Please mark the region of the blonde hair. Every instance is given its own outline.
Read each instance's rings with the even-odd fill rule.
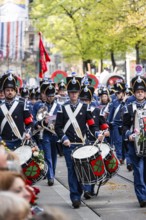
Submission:
[[[14,193],[8,192],[3,192],[5,191],[1,192],[0,193],[0,220],[22,220],[27,219],[30,213],[30,207],[28,202],[24,199],[20,197],[17,197]]]

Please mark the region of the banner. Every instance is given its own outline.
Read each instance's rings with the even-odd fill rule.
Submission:
[[[0,7],[5,4],[10,3],[12,3],[24,8],[26,7],[26,3],[29,1],[23,0],[0,0]]]
[[[13,22],[0,22],[0,53],[3,58],[18,59],[16,60],[22,59],[24,58],[24,54],[23,47],[24,38],[25,22],[23,21],[15,21]]]
[[[6,58],[15,59],[19,60],[24,58],[24,41],[25,25],[28,18],[28,0],[0,0],[0,49],[1,59]]]
[[[48,69],[47,66],[47,62],[50,62],[51,60],[45,48],[43,43],[41,34],[39,33],[40,38],[39,43],[39,77],[42,78],[43,78],[44,74]]]
[[[24,20],[28,19],[28,0],[0,0],[0,22],[16,21],[20,20]]]

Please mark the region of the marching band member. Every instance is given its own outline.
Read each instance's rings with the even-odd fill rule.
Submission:
[[[86,85],[82,87],[82,88],[79,96],[80,100],[89,105],[94,119],[95,123],[98,128],[98,130],[105,130],[109,127],[105,120],[105,119],[100,113],[100,109],[95,107],[92,101],[93,96],[94,92],[94,87],[87,85],[89,84],[84,84]],[[95,184],[91,184],[93,185],[84,185],[83,187],[84,191],[84,195],[85,199],[89,199],[93,196],[95,195],[94,190]],[[91,133],[89,129],[87,129],[87,135],[86,133],[87,139],[87,143],[92,144],[94,143],[96,139]],[[106,137],[109,136],[109,131],[106,131],[104,134]]]
[[[107,88],[105,87],[103,87],[100,91],[100,101],[98,107],[99,109],[100,107],[101,111],[100,113],[107,119],[107,117],[109,113],[109,105],[111,101],[109,92]]]
[[[23,88],[22,86],[19,90],[20,96],[23,98],[28,100],[29,96],[29,91],[27,87],[25,85]]]
[[[35,136],[33,133],[33,138],[34,138],[40,150],[42,150],[42,145],[43,131],[42,127],[36,123],[37,121],[36,117],[39,110],[39,109],[45,105],[46,98],[46,94],[44,92],[46,88],[46,87],[48,84],[49,79],[45,77],[41,82],[40,80],[40,100],[37,101],[33,106],[32,115],[33,113],[34,122],[34,126],[36,130],[35,129],[34,132],[36,131],[36,132]]]
[[[65,158],[68,171],[68,179],[70,191],[70,198],[72,202],[73,207],[75,208],[79,208],[81,203],[82,187],[80,183],[78,181],[77,177],[75,173],[73,161],[71,157],[72,152],[76,147],[80,147],[81,146],[85,143],[85,138],[84,138],[87,129],[86,125],[87,123],[92,133],[101,141],[104,135],[100,134],[99,134],[97,126],[96,126],[90,109],[89,106],[83,103],[80,103],[79,99],[78,99],[81,87],[81,78],[74,75],[71,77],[67,77],[67,89],[70,100],[64,104],[58,112],[55,127],[55,131],[61,141],[62,141],[63,145],[63,150]]]
[[[123,149],[123,142],[121,130],[120,130],[122,126],[122,121],[123,111],[125,103],[125,97],[126,99],[125,92],[125,83],[118,82],[120,83],[115,84],[115,87],[117,99],[113,101],[110,107],[110,112],[108,117],[108,121],[110,125],[111,131],[111,141],[112,143],[115,147],[117,157],[122,165],[124,160]],[[127,161],[127,164],[130,164],[130,161]]]
[[[136,100],[135,96],[132,91],[131,88],[127,88],[129,89],[127,90],[128,94],[128,97],[126,103],[127,105],[131,103]],[[129,90],[129,93],[128,91]]]
[[[0,115],[1,137],[6,143],[9,149],[13,150],[18,147],[19,147],[21,143],[23,138],[27,139],[26,140],[30,139],[30,131],[33,125],[33,122],[32,117],[29,111],[28,102],[23,99],[22,98],[17,96],[17,89],[16,85],[17,81],[17,77],[11,74],[13,73],[10,72],[2,76],[2,85],[5,96],[5,98],[2,102],[0,106]],[[24,135],[25,132],[25,137]]]
[[[48,85],[49,78],[48,80],[48,78],[44,78],[41,82],[40,80],[40,100],[34,104],[33,109],[33,113],[34,117],[35,117],[37,113],[41,106],[42,107],[43,106],[46,100],[46,94],[45,93],[46,85]]]
[[[113,102],[116,98],[117,99],[115,92],[116,92],[115,89],[115,85],[111,85],[113,86],[109,85],[108,88],[108,89],[110,96],[110,97]]]
[[[46,96],[46,101],[44,105],[47,109],[48,110],[47,114],[43,120],[38,122],[36,122],[35,126],[40,126],[44,129],[43,133],[42,142],[42,148],[44,152],[44,154],[45,160],[48,166],[47,178],[48,182],[48,186],[52,186],[54,183],[55,173],[57,158],[57,152],[56,143],[58,139],[57,136],[54,131],[54,128],[51,128],[51,124],[50,126],[48,126],[50,121],[52,117],[56,116],[58,110],[60,105],[55,101],[55,83],[51,82],[53,81],[48,81],[47,83],[46,81],[44,93]],[[36,118],[36,114],[34,117]],[[42,105],[39,106],[42,107]],[[54,119],[53,119],[54,121],[56,120]]]
[[[132,103],[129,104],[126,109],[123,119],[123,131],[125,138],[125,139],[128,143],[129,155],[132,162],[134,173],[134,186],[136,195],[140,205],[140,207],[146,207],[146,184],[144,181],[144,177],[146,173],[144,173],[144,158],[142,157],[138,157],[136,154],[134,144],[135,131],[134,124],[134,113],[136,109],[141,110],[143,111],[146,107],[145,90],[146,92],[146,78],[140,77],[141,76],[137,76],[132,79],[132,81],[133,89],[136,100]]]
[[[39,101],[41,97],[40,98],[41,93],[40,95],[40,89],[41,88],[37,87],[35,89],[35,96],[37,101]]]
[[[55,95],[58,104],[63,105],[68,99],[66,84],[65,84],[64,80],[61,80],[58,84],[58,92],[56,96]],[[57,148],[59,156],[63,156],[63,149],[62,144],[59,140],[56,144],[57,144]]]
[[[4,92],[2,86],[2,79],[1,81],[2,77],[1,75],[0,80],[0,104],[3,99],[4,101],[5,95],[4,97]]]
[[[60,80],[62,81],[58,83],[58,94],[56,95],[57,101],[60,105],[62,105],[66,102],[68,98],[67,94],[66,85],[64,81],[65,80]]]
[[[31,88],[30,90],[29,88],[29,100],[30,112],[33,113],[33,107],[36,102],[37,102],[36,97],[36,92],[35,88]]]
[[[29,99],[33,106],[35,104],[37,100],[36,99],[36,89],[35,88],[31,88],[30,90],[29,88]]]

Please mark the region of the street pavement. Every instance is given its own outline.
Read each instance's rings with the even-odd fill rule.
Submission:
[[[43,180],[37,183],[37,185],[41,191],[39,195],[38,204],[42,206],[54,207],[61,210],[65,214],[69,220],[96,220],[100,219],[105,220],[135,220],[133,219],[142,220],[146,220],[146,208],[140,208],[134,190],[133,185],[129,180],[129,182],[117,175],[112,178],[104,185],[100,188],[98,196],[93,198],[89,200],[82,199],[82,203],[80,209],[74,209],[71,204],[69,196],[68,184],[67,179],[67,171],[65,163],[64,157],[58,157],[55,183],[52,187],[47,186],[47,180]],[[125,165],[122,165],[117,173],[133,181],[133,172],[130,172],[127,170]]]

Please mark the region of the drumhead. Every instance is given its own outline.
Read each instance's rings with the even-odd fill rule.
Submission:
[[[110,150],[110,147],[105,143],[103,143],[99,145],[99,149],[101,150],[101,154],[103,159],[107,157],[106,156],[109,154]]]
[[[99,150],[97,147],[90,145],[85,145],[87,146],[83,146],[76,149],[74,151],[72,154],[72,157],[75,159],[84,159],[89,158],[93,156],[100,151]]]
[[[14,151],[18,156],[20,161],[21,166],[22,165],[28,162],[32,156],[32,150],[30,146],[25,145],[23,146],[22,146],[18,148]]]

